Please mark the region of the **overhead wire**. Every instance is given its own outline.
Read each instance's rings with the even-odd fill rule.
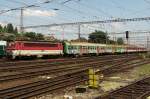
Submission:
[[[103,11],[103,10],[95,8],[94,6],[94,8],[88,5],[84,4],[80,2],[74,1],[74,2],[83,6],[89,9],[92,9],[92,11],[96,11],[100,14],[101,14],[105,15],[109,18],[112,18],[113,16],[109,14],[108,13]],[[98,19],[103,20],[99,18],[101,17],[98,17],[96,14],[94,17]],[[94,28],[94,26],[90,26],[93,27]],[[98,30],[96,29],[94,30]],[[102,13],[100,13],[100,12],[101,12]],[[96,27],[97,28],[96,26],[95,29]]]
[[[5,0],[12,3],[15,3],[25,5],[27,6],[29,4],[26,4],[26,3],[22,1],[12,0]]]
[[[150,4],[150,1],[148,0],[144,0],[146,3]]]
[[[37,7],[41,5],[41,4],[45,4],[50,3],[54,0],[49,0],[39,3],[37,3],[33,4],[20,7],[8,9],[9,10],[4,10],[0,11],[0,14],[6,13],[10,11],[18,10],[26,8]]]
[[[32,7],[37,6],[35,4],[31,5],[29,5],[23,2],[18,2],[15,0],[12,1],[8,0],[6,0],[14,3],[19,3],[26,5],[25,6],[25,8],[31,7],[34,6]],[[21,6],[20,8],[12,9],[8,10],[4,12],[3,10],[2,14],[3,13],[15,10],[20,10]],[[47,1],[43,2],[46,3],[50,3]],[[41,19],[44,20],[44,18]],[[41,2],[40,4],[42,4]],[[14,2],[14,1],[15,1],[16,2]],[[23,6],[23,8],[24,8],[24,7]],[[62,19],[61,18],[61,20],[62,20]],[[64,19],[63,18],[63,20],[64,20]],[[47,20],[46,21],[47,23]]]
[[[100,9],[98,9],[94,7],[92,7],[88,5],[84,4],[80,2],[74,1],[76,3],[86,7],[94,10],[98,12],[99,14],[100,12],[108,17],[112,18],[113,16],[110,14]]]
[[[80,14],[82,13],[81,11]],[[14,10],[15,10],[15,9],[14,8]],[[74,10],[74,9],[73,8],[73,10]]]

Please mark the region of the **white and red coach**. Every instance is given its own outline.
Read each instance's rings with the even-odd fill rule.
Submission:
[[[14,60],[17,56],[32,56],[41,57],[49,55],[63,55],[63,47],[62,43],[58,43],[44,42],[37,42],[21,41],[16,41],[14,42],[10,42],[7,47],[7,55],[11,56]]]

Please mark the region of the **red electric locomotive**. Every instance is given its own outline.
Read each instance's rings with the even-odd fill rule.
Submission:
[[[13,42],[10,42],[7,47],[7,55],[12,57],[14,60],[16,57],[27,56],[33,56],[40,57],[52,55],[63,55],[63,47],[62,43],[58,43],[44,42],[37,42],[21,41],[17,41]]]

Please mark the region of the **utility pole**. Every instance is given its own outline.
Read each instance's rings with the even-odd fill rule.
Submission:
[[[62,34],[62,40],[64,40],[64,26],[62,26],[62,31],[63,29]]]
[[[81,28],[79,23],[78,28],[78,38],[80,42],[81,34]]]
[[[104,43],[108,44],[108,40],[107,35],[108,37],[107,32],[106,30],[106,42]]]
[[[147,43],[146,41],[147,45],[147,49],[149,50],[149,37],[147,35]]]
[[[128,48],[130,48],[129,41],[129,31],[125,31],[127,44],[127,55],[128,53]]]
[[[24,32],[23,25],[23,13],[24,9],[22,8],[19,10],[21,11],[20,18],[20,31],[21,33]]]
[[[149,31],[147,38],[147,48],[149,54],[150,52],[150,33]]]

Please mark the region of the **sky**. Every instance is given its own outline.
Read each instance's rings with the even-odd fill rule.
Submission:
[[[123,18],[149,17],[150,15],[149,11],[150,9],[150,0],[70,0],[69,2],[65,2],[69,0],[49,0],[52,2],[45,4],[40,4],[48,0],[45,0],[1,0],[0,5],[0,13],[4,10],[8,10],[13,8],[22,7],[28,5],[32,5],[36,3],[37,7],[27,8],[24,10],[24,14],[23,21],[24,26],[41,25],[51,24],[58,23],[56,24],[62,23],[79,22],[106,20],[110,19]],[[138,22],[132,22],[112,23],[102,24],[86,25],[82,25],[81,28],[81,32],[82,36],[87,37],[85,35],[92,32],[96,30],[101,30],[106,31],[110,33],[117,32],[132,31],[149,31],[150,23],[149,21],[140,21]],[[56,35],[57,38],[66,39],[73,39],[77,38],[78,29],[77,26],[65,26],[63,27],[54,27],[36,28],[32,28],[25,30],[28,31],[33,31],[38,32],[49,35],[52,34]],[[6,13],[0,14],[0,24],[4,25],[8,23],[12,23],[16,26],[20,26],[20,10],[14,10],[16,11],[11,11]],[[147,34],[142,34],[142,36],[147,36]],[[121,38],[125,36],[121,35]],[[116,35],[116,36],[120,36],[120,35]],[[134,34],[131,35],[135,35],[135,32]]]

